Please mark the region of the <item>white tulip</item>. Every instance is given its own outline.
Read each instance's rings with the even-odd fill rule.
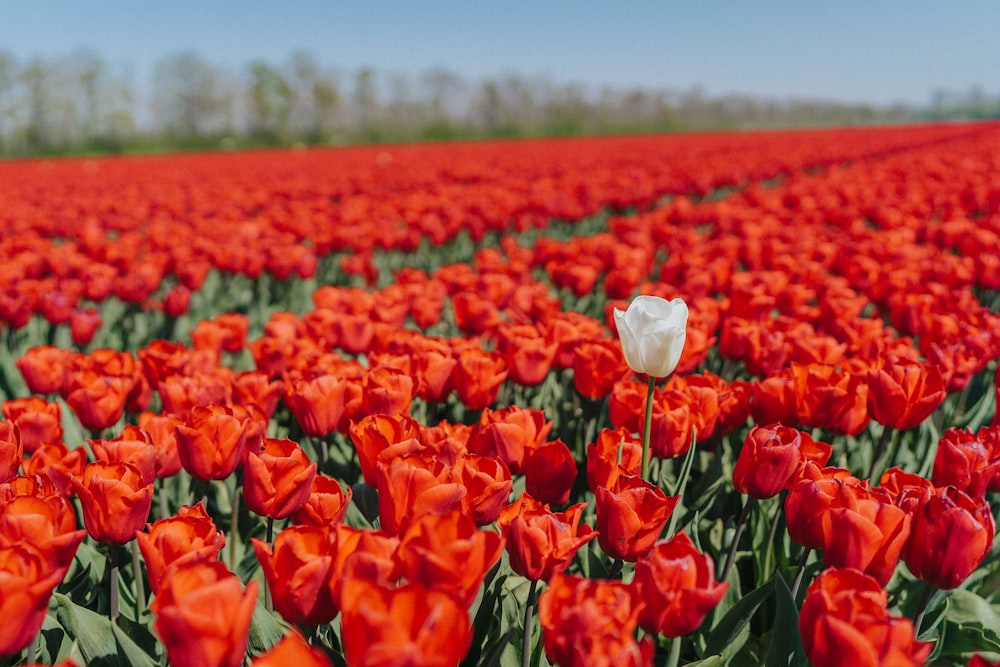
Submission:
[[[633,371],[645,374],[652,378],[661,378],[670,375],[677,366],[685,343],[688,312],[687,304],[680,298],[669,300],[654,296],[639,296],[632,301],[627,310],[614,309],[614,315],[626,362]]]

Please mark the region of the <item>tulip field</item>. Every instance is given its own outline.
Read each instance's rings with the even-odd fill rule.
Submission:
[[[1000,665],[1000,412],[996,411],[1000,349],[1000,123],[479,142],[9,161],[0,168],[0,665],[467,667],[753,665]]]

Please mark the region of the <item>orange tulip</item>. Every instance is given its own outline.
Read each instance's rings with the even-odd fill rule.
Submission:
[[[137,531],[145,525],[151,506],[153,490],[152,483],[144,481],[138,469],[127,463],[113,463],[96,462],[86,465],[82,479],[72,478],[72,483],[82,505],[84,522],[90,536],[98,542],[115,545],[124,545],[133,539]]]
[[[0,656],[14,656],[24,649],[38,634],[45,619],[52,593],[66,574],[66,568],[55,567],[38,547],[24,542],[0,547],[0,634]]]
[[[156,617],[154,627],[165,647],[170,664],[176,667],[240,667],[246,657],[249,627],[256,603],[258,584],[252,580],[244,589],[239,579],[217,561],[204,561],[172,570],[150,606]]]
[[[582,546],[598,536],[589,525],[580,524],[585,503],[574,505],[559,513],[555,513],[527,493],[523,493],[517,500],[502,511],[497,521],[505,540],[511,568],[514,572],[531,580],[549,580],[555,573],[564,571]]]
[[[427,587],[419,582],[412,582],[398,588],[388,589],[363,579],[353,579],[344,583],[341,602],[343,610],[341,624],[346,662],[354,667],[391,667],[402,664],[417,665],[424,667],[455,667],[467,653],[473,639],[468,611],[450,595]]]
[[[658,542],[648,555],[636,561],[634,583],[638,588],[641,598],[646,604],[640,616],[640,624],[648,632],[669,637],[681,637],[696,631],[707,615],[721,600],[728,588],[728,583],[716,583],[713,563],[710,556],[698,551],[689,537],[682,530],[669,540]]]
[[[275,539],[273,546],[255,538],[251,541],[269,588],[275,610],[288,622],[312,626],[323,625],[332,621],[339,611],[331,594],[329,583],[332,577],[337,575],[332,568],[338,563],[338,533],[335,529],[313,526],[291,526],[281,531]]]
[[[179,568],[196,562],[217,560],[218,556],[225,544],[225,539],[200,502],[193,506],[182,506],[175,516],[159,519],[148,526],[148,531],[136,533],[136,538],[146,566],[151,590],[155,593],[159,591],[172,568]]]
[[[613,558],[634,562],[649,553],[668,521],[679,499],[675,496],[668,497],[660,488],[638,477],[620,477],[611,489],[599,487],[595,491],[598,541],[604,552]]]
[[[637,588],[618,581],[591,580],[576,576],[561,575],[556,573],[538,599],[538,613],[545,653],[550,662],[563,667],[590,665],[625,667],[651,667],[654,649],[651,636],[638,643],[634,637],[644,602],[640,598]]]
[[[302,508],[308,500],[318,465],[309,461],[308,457],[298,444],[288,439],[266,438],[260,450],[249,452],[246,463],[243,492],[247,507],[256,514],[276,519],[285,518]]]
[[[312,437],[322,437],[337,430],[343,414],[347,381],[334,375],[327,374],[308,379],[294,379],[285,383],[285,401],[305,435]]]
[[[450,479],[465,486],[466,493],[463,497],[461,503],[464,512],[473,518],[477,526],[485,526],[494,522],[508,501],[513,485],[510,471],[502,461],[492,457],[469,454],[458,458],[450,471]]]
[[[376,473],[377,481],[379,516],[382,530],[391,535],[396,535],[403,531],[410,522],[427,513],[446,514],[460,504],[467,491],[464,485],[450,481],[450,470],[446,465],[432,457],[410,454],[397,458],[386,464],[380,464]]]
[[[501,557],[503,550],[503,538],[494,531],[477,529],[475,522],[458,508],[444,515],[425,514],[412,521],[402,535],[396,556],[400,565],[400,573],[407,581],[420,583],[430,589],[446,592],[468,608],[472,605],[488,571]]]
[[[297,525],[327,526],[342,523],[353,494],[352,488],[344,489],[338,481],[327,476],[316,474],[312,482],[308,498],[303,506],[291,515],[292,522]]]
[[[936,410],[946,397],[944,381],[938,367],[906,360],[886,361],[884,366],[868,373],[868,409],[871,417],[881,424],[903,431],[916,427]]]
[[[20,432],[22,446],[25,453],[29,455],[44,443],[58,442],[63,439],[63,431],[61,422],[62,414],[59,402],[48,401],[38,396],[30,396],[25,398],[11,399],[4,401],[2,405],[2,413],[9,422],[16,424]]]
[[[294,630],[284,636],[280,641],[265,652],[257,656],[251,663],[251,667],[285,667],[290,664],[299,667],[331,667],[330,659],[319,649],[309,645],[298,632]]]
[[[0,483],[17,475],[22,462],[23,450],[20,429],[13,422],[0,422]]]
[[[544,412],[540,410],[526,409],[514,405],[496,410],[484,410],[470,434],[468,447],[472,453],[497,457],[505,463],[513,474],[522,474],[529,453],[543,444],[553,424],[545,420]]]
[[[178,452],[182,465],[187,472],[196,478],[204,480],[224,479],[232,473],[243,458],[247,437],[248,425],[239,419],[232,408],[224,405],[205,405],[195,407],[183,424],[176,426],[175,432]]]

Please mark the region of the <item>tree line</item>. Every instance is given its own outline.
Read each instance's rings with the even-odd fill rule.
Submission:
[[[297,51],[279,64],[258,59],[238,69],[215,64],[192,52],[177,53],[160,59],[145,82],[130,67],[113,65],[91,50],[80,50],[66,56],[21,61],[0,50],[0,156],[17,156],[317,144],[340,144],[492,137],[548,136],[862,124],[957,118],[1000,117],[1000,95],[990,96],[980,86],[965,94],[937,90],[926,107],[863,105],[804,99],[777,100],[741,95],[711,96],[699,87],[678,91],[607,86],[596,88],[512,74],[472,81],[442,67],[414,75],[386,73],[364,68],[349,73],[321,64],[309,52]]]

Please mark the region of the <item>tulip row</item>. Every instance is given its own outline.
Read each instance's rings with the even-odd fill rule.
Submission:
[[[347,152],[334,168],[308,154],[171,157],[134,182],[114,161],[87,163],[130,193],[144,177],[157,180],[157,194],[95,203],[68,186],[62,195],[80,206],[42,224],[37,197],[17,200],[31,233],[4,242],[16,256],[1,310],[9,342],[29,345],[4,374],[0,454],[0,656],[24,659],[223,665],[296,659],[308,664],[707,664],[810,660],[815,664],[964,664],[1000,647],[1000,623],[990,589],[1000,565],[993,539],[1000,477],[1000,424],[990,424],[998,324],[994,311],[1000,209],[999,128],[976,125],[818,133],[556,142]],[[111,314],[110,294],[138,306],[126,311],[133,349],[79,351],[33,339],[39,332],[57,342],[64,322],[80,347],[92,340],[74,316],[86,299]],[[279,300],[237,313],[212,310],[231,296],[216,287],[223,271],[254,277],[253,299],[305,286],[312,305],[293,312]],[[603,207],[650,207],[665,195],[679,194],[643,212],[613,217],[599,233],[545,237],[549,217],[577,218]],[[370,287],[324,284],[326,254],[346,248],[340,269],[367,277]],[[441,261],[462,229],[482,244],[464,263]],[[388,283],[376,269],[389,249],[414,252]],[[179,218],[202,240],[188,247],[163,225]],[[222,180],[203,171],[225,161],[239,167]],[[330,225],[365,218],[371,228]],[[40,168],[69,174],[73,162]],[[90,334],[107,334],[98,317]]]

